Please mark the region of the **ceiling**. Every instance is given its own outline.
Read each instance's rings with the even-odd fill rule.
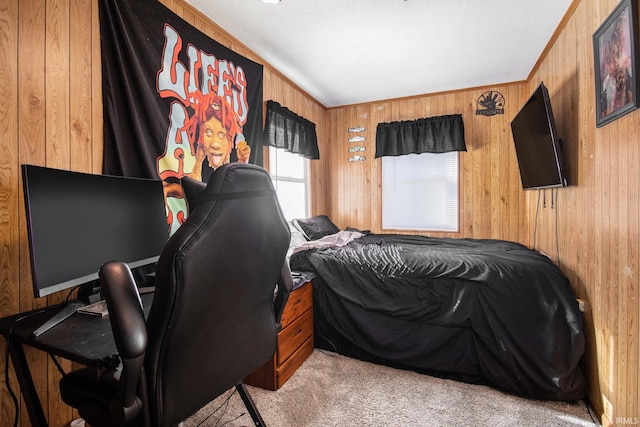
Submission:
[[[192,5],[327,108],[409,96],[526,80],[573,0],[283,0],[277,4],[266,4],[261,0],[186,0]]]

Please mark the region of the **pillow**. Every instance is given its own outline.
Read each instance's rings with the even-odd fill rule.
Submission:
[[[362,230],[352,227],[348,227],[344,230],[347,231],[356,232],[360,233],[365,236],[370,234],[370,230]]]
[[[296,227],[303,233],[308,240],[316,240],[328,235],[337,233],[341,230],[325,215],[319,215],[314,217],[305,219],[294,219],[293,222]]]
[[[291,250],[299,246],[307,241],[307,239],[300,229],[299,229],[294,225],[294,221],[290,221],[289,224],[291,235],[290,245],[289,246]]]
[[[286,256],[286,260],[288,264],[290,258],[293,253],[294,249],[307,242],[306,236],[294,225],[294,220],[288,222],[289,228],[290,228],[291,236],[289,247]]]

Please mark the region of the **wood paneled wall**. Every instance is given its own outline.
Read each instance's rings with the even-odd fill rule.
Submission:
[[[382,231],[380,205],[380,160],[374,160],[376,123],[459,113],[463,115],[468,152],[460,154],[460,232],[431,235],[510,239],[544,251],[559,264],[570,279],[577,295],[586,301],[587,352],[583,364],[587,375],[589,398],[607,426],[620,418],[640,417],[639,281],[640,167],[638,111],[596,130],[591,35],[615,6],[618,0],[575,0],[554,42],[541,58],[530,78],[524,82],[327,109],[182,0],[161,0],[165,5],[214,39],[245,56],[265,65],[264,100],[273,99],[317,124],[321,160],[312,162],[312,214],[328,213],[339,225]],[[0,316],[55,302],[53,297],[37,301],[32,296],[19,164],[28,163],[99,173],[102,159],[102,110],[97,0],[0,0],[0,131],[3,156],[0,161]],[[549,87],[560,136],[565,140],[565,156],[572,186],[546,195],[547,207],[542,206],[542,193],[521,191],[509,122],[541,79]],[[48,419],[53,426],[65,425],[75,415],[59,400],[59,372],[41,352],[27,352]],[[487,117],[475,114],[478,97],[487,90],[497,90],[506,98],[505,114]],[[366,161],[348,163],[348,127],[365,126]],[[0,386],[0,425],[12,424],[13,404],[3,382]],[[29,426],[23,403],[21,425]],[[11,373],[10,382],[17,389],[16,377]]]
[[[530,79],[529,91],[541,80],[549,87],[560,133],[564,140],[572,186],[560,191],[557,209],[557,225],[562,269],[568,275],[578,296],[586,301],[585,321],[587,337],[587,352],[584,363],[588,378],[589,397],[599,412],[604,414],[604,423],[623,424],[624,419],[637,422],[640,412],[640,300],[639,296],[640,272],[639,266],[640,184],[640,111],[635,111],[601,128],[595,128],[595,99],[592,35],[617,4],[619,0],[581,0],[553,47]],[[550,253],[555,251],[555,233],[541,233],[541,247]],[[541,222],[542,229],[555,230],[553,221]],[[529,209],[529,223],[534,222],[534,210]],[[534,195],[528,195],[531,205]]]
[[[2,155],[0,171],[0,233],[2,241],[0,266],[0,315],[6,315],[58,302],[61,296],[54,296],[37,300],[33,298],[26,235],[26,226],[19,164],[30,163],[81,171],[100,172],[102,145],[102,120],[97,3],[86,1],[61,0],[39,1],[1,0],[0,6],[0,128]],[[58,371],[45,354],[37,351],[26,351],[37,387],[43,397],[44,408],[52,425],[62,425],[71,419],[72,411],[58,399]],[[3,380],[0,392],[0,425],[11,425],[14,415],[14,408]],[[21,425],[29,425],[24,404],[21,404]],[[10,380],[14,390],[19,393],[17,382],[13,373]],[[62,361],[63,368],[70,369],[70,363]],[[0,364],[4,370],[5,361],[3,357]]]
[[[460,175],[460,212],[458,233],[416,233],[447,237],[500,238],[526,242],[529,234],[525,206],[525,196],[520,187],[520,180],[515,152],[510,137],[510,120],[520,107],[520,101],[523,91],[520,83],[424,96],[328,109],[328,143],[323,152],[329,152],[331,164],[330,187],[330,217],[342,228],[349,226],[380,232],[394,232],[398,230],[383,230],[381,212],[381,159],[375,159],[375,136],[378,123],[462,113],[467,151],[459,153]],[[489,116],[476,114],[478,98],[488,90],[500,92],[506,101],[504,114]],[[348,153],[349,146],[364,145],[367,150],[362,153]],[[349,143],[348,138],[355,135],[365,136],[364,143]],[[357,162],[349,162],[349,157],[355,154],[365,155],[366,160]],[[365,127],[365,132],[348,133],[348,129],[354,127]]]

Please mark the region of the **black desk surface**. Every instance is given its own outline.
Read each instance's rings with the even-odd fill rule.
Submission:
[[[109,316],[102,317],[76,313],[62,322],[38,337],[33,336],[32,332],[56,313],[57,309],[43,311],[37,310],[32,312],[22,313],[0,319],[0,333],[6,337],[11,332],[11,338],[32,347],[40,349],[48,353],[88,366],[99,366],[110,360],[112,356],[117,356],[117,351],[112,332]],[[153,292],[141,295],[146,316],[147,316],[153,300]]]

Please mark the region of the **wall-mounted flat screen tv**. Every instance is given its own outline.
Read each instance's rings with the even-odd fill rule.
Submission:
[[[541,82],[531,96],[511,122],[511,126],[523,189],[537,189],[559,187],[563,187],[568,185],[562,157],[560,140],[557,135],[550,99],[546,86]]]

